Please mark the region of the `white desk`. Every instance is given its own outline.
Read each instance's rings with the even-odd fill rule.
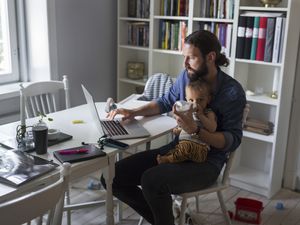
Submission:
[[[41,157],[58,162],[53,156],[53,151],[61,149],[75,147],[81,145],[82,141],[89,143],[96,143],[100,136],[98,132],[86,105],[82,105],[73,108],[50,114],[49,117],[53,118],[53,122],[48,122],[48,126],[51,128],[57,128],[64,132],[73,136],[73,139],[48,148],[48,153]],[[88,174],[92,172],[104,169],[104,174],[107,184],[106,207],[106,223],[109,225],[114,224],[113,209],[113,199],[111,186],[114,175],[114,171],[115,157],[118,152],[117,149],[105,147],[105,151],[107,156],[72,164],[71,171],[71,180]],[[144,138],[123,140],[131,147],[134,147],[148,142],[167,133],[176,126],[175,120],[166,116],[155,116],[153,117],[137,118],[149,132],[151,136]],[[0,184],[0,202],[6,201],[9,199],[17,197],[39,185],[53,182],[53,180],[58,179],[58,170],[32,181],[19,188],[15,188],[9,187],[3,184]],[[0,126],[0,141],[6,138],[15,136],[16,132],[16,127],[20,122],[16,122]],[[100,117],[104,118],[106,114],[104,111],[104,103],[96,103],[97,107],[100,113]],[[134,107],[144,103],[137,101],[133,101],[129,103],[123,103],[126,108]],[[37,122],[37,118],[26,119],[27,126]],[[85,122],[81,124],[73,124],[72,120],[82,120]]]

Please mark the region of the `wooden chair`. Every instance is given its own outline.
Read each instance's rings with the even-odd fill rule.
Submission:
[[[56,96],[60,90],[63,90],[65,94],[65,108],[70,108],[69,85],[67,75],[64,75],[62,81],[47,81],[35,82],[25,87],[21,84],[21,90],[20,88],[21,95],[24,99],[26,115],[27,118],[38,116],[38,113],[41,112],[45,114],[58,111],[59,109],[59,105]]]
[[[64,194],[69,182],[69,177],[70,163],[64,163],[61,172],[61,178],[53,184],[47,186],[25,195],[9,201],[0,204],[0,212],[1,224],[19,225],[25,223],[30,224],[30,221],[36,219],[37,224],[43,224],[43,215],[48,214],[46,224],[49,225],[60,225],[62,220]]]
[[[209,187],[208,188],[193,192],[179,194],[180,197],[181,195],[182,199],[180,210],[179,225],[183,225],[185,221],[185,213],[187,205],[187,199],[193,197],[197,198],[196,199],[196,210],[198,214],[200,212],[199,207],[199,196],[208,194],[213,193],[217,193],[218,198],[223,214],[225,220],[227,225],[231,225],[231,221],[228,214],[225,203],[223,198],[222,191],[223,190],[229,187],[230,182],[229,181],[229,175],[230,171],[233,161],[235,153],[235,151],[229,153],[227,161],[223,171],[215,183]],[[244,124],[246,121],[248,114],[250,110],[250,105],[246,103],[244,110],[242,122]]]

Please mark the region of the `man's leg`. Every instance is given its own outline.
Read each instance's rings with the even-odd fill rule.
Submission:
[[[207,162],[200,163],[190,162],[180,162],[182,163],[160,164],[147,170],[142,176],[142,190],[147,202],[150,207],[154,217],[154,225],[174,225],[174,220],[172,212],[172,201],[171,194],[177,194],[199,190],[206,187],[215,182],[220,171],[213,165]]]
[[[153,216],[151,210],[148,205],[139,186],[141,183],[141,178],[144,171],[157,165],[156,157],[160,150],[151,150],[138,153],[123,159],[117,162],[115,166],[115,175],[112,186],[113,191],[113,195],[123,202],[130,206],[132,208],[138,213],[146,219],[149,223],[154,224]],[[102,175],[101,181],[105,188],[105,181]]]

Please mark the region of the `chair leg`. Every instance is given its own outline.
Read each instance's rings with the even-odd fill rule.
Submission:
[[[196,202],[196,212],[199,213],[200,213],[199,202],[199,196],[197,196],[199,195],[195,196]]]
[[[70,199],[70,187],[68,187],[66,193],[66,201],[67,205],[70,205],[71,204]],[[67,224],[70,225],[71,225],[71,210],[67,210]]]
[[[221,207],[224,217],[225,220],[227,225],[231,225],[232,224],[229,216],[228,213],[221,191],[218,191],[217,193],[218,197]]]
[[[179,221],[179,225],[184,225],[185,219],[185,215],[187,200],[187,198],[183,197],[181,204],[180,214]]]
[[[144,220],[143,216],[142,218],[141,216],[138,223],[138,225],[142,225]]]

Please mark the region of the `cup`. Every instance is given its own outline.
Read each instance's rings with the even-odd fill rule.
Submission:
[[[46,126],[34,126],[32,129],[35,146],[35,149],[36,153],[40,155],[43,154],[47,153],[48,141],[48,127]]]

